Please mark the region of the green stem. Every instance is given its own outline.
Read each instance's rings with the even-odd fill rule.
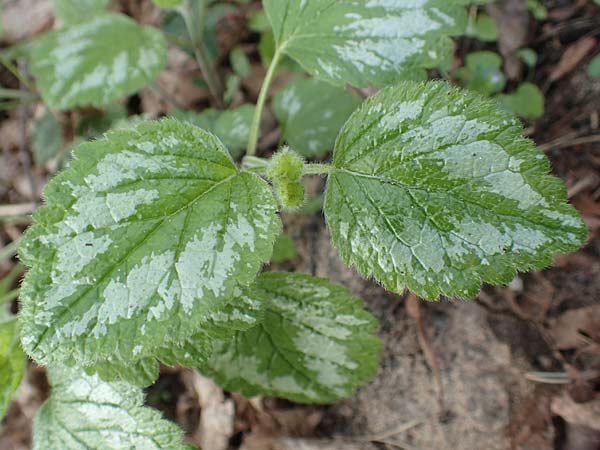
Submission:
[[[0,53],[0,63],[18,80],[32,92],[35,92],[35,88],[31,84],[24,74],[22,74],[20,70],[6,57]]]
[[[247,156],[254,156],[256,153],[260,131],[260,128],[262,116],[266,103],[270,87],[275,77],[278,65],[283,55],[283,47],[278,47],[276,50],[262,85],[255,111],[253,119],[247,151]]]
[[[221,83],[208,59],[206,50],[203,39],[204,35],[204,24],[206,12],[206,0],[188,0],[178,9],[183,18],[193,46],[194,55],[204,79],[212,96],[220,109],[223,107],[222,93],[223,89]]]
[[[303,175],[308,175],[319,174],[317,175],[329,174],[334,170],[333,166],[328,164],[321,164],[316,163],[312,164],[306,164],[303,169]]]

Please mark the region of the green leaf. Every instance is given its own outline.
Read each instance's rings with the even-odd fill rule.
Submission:
[[[460,2],[444,0],[421,0],[417,2],[400,2],[392,0],[263,0],[263,4],[273,28],[277,46],[286,54],[295,59],[313,76],[338,85],[350,84],[363,88],[371,84],[382,86],[393,83],[402,77],[411,77],[425,69],[435,67],[453,47],[449,36],[461,34],[466,29],[467,15]]]
[[[101,13],[106,10],[111,0],[53,0],[54,9],[56,16],[66,24],[70,24],[88,20],[92,16]]]
[[[160,346],[181,345],[191,336],[201,330],[207,315],[220,310],[246,285],[253,281],[262,264],[270,259],[274,241],[280,230],[281,224],[276,213],[277,206],[269,185],[254,174],[239,171],[216,137],[191,125],[170,119],[159,122],[144,122],[131,131],[109,131],[105,139],[81,145],[75,150],[70,169],[53,178],[45,190],[46,206],[33,213],[36,224],[27,231],[20,248],[20,258],[31,268],[22,286],[21,297],[24,348],[41,364],[73,360],[83,366],[92,366],[115,356],[119,364],[148,357],[161,357]]]
[[[588,73],[590,77],[596,77],[596,78],[600,77],[600,54],[599,54],[594,57],[593,57],[588,66]]]
[[[247,331],[237,333],[233,339],[216,343],[213,357],[204,370],[226,389],[240,392],[247,396],[263,394],[281,397],[304,403],[328,403],[349,395],[375,374],[378,368],[378,355],[381,350],[381,342],[372,334],[376,328],[376,320],[364,310],[362,300],[355,298],[344,288],[326,280],[296,273],[265,273],[260,276],[251,290],[264,301],[265,319],[257,326]]]
[[[182,0],[153,0],[154,3],[158,6],[164,8],[174,8],[182,4]]]
[[[533,49],[529,48],[523,48],[519,49],[517,54],[520,59],[531,69],[535,68],[538,58],[537,53]]]
[[[177,111],[173,113],[173,116],[180,120],[193,124],[207,131],[214,133],[231,151],[233,156],[238,156],[240,151],[246,147],[249,138],[251,125],[254,113],[255,105],[246,104],[232,110],[222,111],[218,111],[212,108],[208,108],[199,113],[188,111]]]
[[[522,117],[529,119],[536,119],[543,116],[545,107],[545,100],[544,95],[536,85],[528,82],[524,82],[518,86],[517,90],[513,93],[499,96],[498,98],[501,104],[508,110]]]
[[[488,51],[472,52],[466,56],[466,66],[460,69],[456,74],[457,78],[465,84],[467,88],[484,95],[488,96],[503,90],[506,84],[506,78],[502,70],[502,59],[498,54]]]
[[[52,389],[51,397],[43,404],[34,421],[33,440],[33,450],[79,450],[83,449],[112,450],[183,450],[187,448],[183,441],[183,432],[173,423],[162,418],[160,412],[144,406],[144,398],[141,390],[126,383],[118,382],[109,383],[101,381],[97,376],[87,376],[69,369],[52,368],[49,372]]]
[[[469,21],[469,26],[468,26],[466,34],[481,41],[486,42],[495,42],[498,38],[498,30],[495,22],[489,15],[485,14],[479,14],[475,21]]]
[[[271,260],[271,262],[276,263],[280,263],[288,261],[292,261],[298,257],[298,252],[294,240],[286,234],[281,233],[275,242],[273,253]]]
[[[587,231],[582,220],[573,207],[567,204],[566,188],[560,180],[548,175],[549,163],[543,154],[535,149],[532,142],[522,137],[522,125],[509,113],[501,110],[496,103],[470,92],[456,89],[443,82],[426,83],[402,83],[396,87],[386,89],[367,101],[346,123],[337,141],[324,209],[334,242],[346,263],[356,265],[361,273],[372,276],[393,292],[402,293],[406,286],[423,298],[434,299],[443,294],[452,297],[471,297],[477,293],[482,281],[496,284],[507,283],[520,271],[549,266],[555,253],[575,250],[585,242]]]
[[[338,131],[353,111],[360,105],[360,100],[354,95],[343,89],[338,88],[318,80],[311,79],[295,81],[278,93],[274,100],[274,112],[283,129],[283,137],[294,150],[306,157],[321,157],[332,151]]]
[[[251,73],[251,65],[247,55],[241,47],[235,47],[230,53],[230,63],[233,70],[236,75],[243,79],[248,77]]]
[[[19,342],[16,317],[4,314],[0,310],[0,421],[4,418],[12,399],[14,393],[20,384],[26,368],[26,359]]]
[[[31,146],[35,164],[39,166],[45,166],[47,163],[58,155],[64,144],[61,124],[51,111],[47,110],[39,119],[35,121],[32,129]]]
[[[123,14],[103,14],[85,22],[69,26],[47,33],[34,42],[31,53],[31,71],[37,80],[37,85],[46,103],[51,107],[64,110],[79,106],[89,105],[102,106],[117,100],[125,95],[133,93],[152,81],[166,65],[167,45],[162,33],[152,27],[141,27]]]

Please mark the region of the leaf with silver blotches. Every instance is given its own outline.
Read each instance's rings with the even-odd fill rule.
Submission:
[[[20,345],[16,317],[4,312],[4,308],[0,306],[0,338],[0,421],[4,418],[12,399],[13,395],[19,386],[25,371],[26,365],[26,358]]]
[[[34,214],[35,224],[25,233],[19,256],[31,268],[21,288],[23,343],[25,350],[41,364],[70,361],[88,367],[112,357],[125,362],[156,356],[164,342],[180,344],[201,330],[207,315],[219,311],[253,281],[262,264],[270,259],[274,241],[281,228],[275,200],[268,184],[254,174],[239,171],[218,139],[197,127],[170,119],[157,122],[145,122],[130,130],[109,132],[104,139],[82,145],[76,149],[70,169],[53,178],[45,190],[46,205]]]
[[[273,29],[278,48],[296,60],[313,76],[338,85],[350,84],[363,88],[371,84],[382,86],[392,83],[403,77],[412,77],[422,74],[424,68],[435,67],[452,48],[451,36],[458,35],[466,29],[467,15],[461,1],[435,0],[263,0],[264,7]]]
[[[276,95],[273,104],[274,112],[283,129],[283,137],[293,150],[306,157],[324,156],[333,150],[337,134],[344,123],[355,109],[360,105],[360,99],[351,93],[328,83],[313,79],[294,81]]]
[[[347,290],[324,279],[296,273],[266,273],[261,275],[250,289],[263,301],[265,312],[264,320],[258,325],[246,331],[238,332],[232,339],[216,341],[212,359],[202,369],[226,389],[240,392],[248,397],[260,394],[276,396],[304,403],[327,403],[348,396],[377,372],[381,341],[373,334],[378,324],[372,315],[364,310],[363,301],[352,296]]]
[[[143,450],[183,450],[188,448],[183,442],[183,432],[176,424],[163,419],[159,411],[144,406],[144,398],[142,390],[122,382],[103,382],[96,376],[88,376],[72,369],[60,368],[52,368],[49,373],[52,390],[50,398],[43,404],[34,421],[33,436],[33,450],[78,450],[82,449]]]
[[[167,52],[167,43],[161,32],[150,27],[142,27],[123,14],[105,13],[83,22],[61,28],[43,35],[32,43],[30,68],[45,102],[51,107],[64,110],[79,106],[91,105],[100,107],[133,93],[154,80],[158,74],[166,66]]]
[[[455,89],[443,82],[419,83],[406,82],[383,91],[367,101],[348,121],[338,136],[326,195],[325,212],[334,243],[347,264],[356,265],[360,272],[383,283],[389,290],[400,293],[407,287],[424,298],[435,299],[441,294],[453,297],[471,297],[477,293],[482,282],[500,284],[510,282],[517,272],[548,266],[555,254],[575,250],[585,242],[587,230],[580,216],[567,202],[566,188],[560,180],[549,175],[549,162],[543,154],[536,150],[532,142],[522,137],[523,129],[518,120],[492,100],[485,99],[472,92]]]

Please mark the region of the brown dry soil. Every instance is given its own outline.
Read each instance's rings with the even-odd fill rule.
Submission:
[[[585,70],[600,40],[600,7],[587,0],[544,2],[550,13],[545,21],[534,20],[524,9],[525,0],[505,0],[489,10],[500,26],[500,46],[510,78],[509,92],[522,80],[530,80],[542,88],[546,96],[546,115],[538,121],[526,123],[526,132],[552,160],[554,173],[567,183],[571,202],[581,211],[591,231],[588,245],[578,252],[558,258],[552,268],[521,275],[506,287],[485,287],[477,298],[466,302],[443,299],[432,304],[407,296],[393,295],[344,266],[331,244],[322,215],[283,214],[286,232],[297,242],[298,258],[270,269],[301,271],[333,279],[363,298],[382,324],[379,333],[386,344],[378,377],[350,399],[328,407],[307,407],[269,398],[245,399],[236,394],[225,393],[197,374],[183,369],[164,368],[159,382],[148,390],[148,402],[185,428],[188,440],[209,450],[340,450],[402,449],[411,450],[600,450],[600,202],[600,78],[592,79]],[[40,114],[40,105],[0,112],[0,212],[18,213],[40,199],[40,190],[53,168],[32,165],[29,148],[32,118]],[[199,75],[192,59],[173,50],[170,68],[159,80],[163,94],[146,88],[127,102],[130,112],[157,117],[169,111],[174,103],[198,110],[210,104],[207,92],[190,82]],[[0,430],[0,450],[21,450],[29,447],[32,418],[49,391],[43,370],[30,363],[27,376]],[[219,25],[218,39],[222,52],[240,44],[253,61],[253,74],[234,97],[234,105],[255,100],[264,71],[257,56],[257,37],[244,30],[247,13],[260,6],[256,2],[226,16]],[[7,46],[52,27],[51,9],[46,0],[8,1],[13,26],[8,28]],[[146,23],[157,22],[157,10],[147,1],[122,0],[112,5]],[[0,219],[0,247],[19,238],[28,221]],[[281,134],[272,117],[266,117],[260,149],[266,156],[274,150]],[[524,70],[511,52],[514,47],[532,47],[540,57],[535,71]],[[461,39],[456,50],[457,65],[469,51],[484,49],[499,51],[495,43],[485,45],[472,39]],[[67,140],[73,138],[74,124],[91,111],[78,111],[61,115]],[[0,70],[1,85],[16,88],[19,84],[6,71]],[[309,192],[323,187],[321,178],[309,179]],[[0,276],[6,275],[17,262],[0,263]],[[225,57],[218,66],[221,76],[231,72]],[[275,85],[283,86],[287,78],[284,73]]]

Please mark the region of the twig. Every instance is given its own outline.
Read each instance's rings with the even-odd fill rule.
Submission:
[[[600,142],[600,134],[586,136],[580,137],[573,139],[575,133],[573,133],[568,135],[560,137],[555,140],[538,146],[538,149],[543,152],[547,152],[553,149],[562,149],[592,143]]]
[[[413,293],[409,293],[406,299],[406,308],[408,313],[415,321],[417,325],[419,342],[424,355],[427,362],[434,374],[437,393],[437,398],[440,414],[444,414],[446,410],[445,405],[445,398],[441,373],[435,352],[427,331],[421,312],[420,301],[418,297]]]
[[[2,262],[8,259],[13,257],[16,254],[20,241],[13,241],[5,246],[4,248],[0,249],[0,262]]]
[[[32,202],[33,203],[28,203],[9,205],[0,205],[0,219],[26,215],[32,213],[36,209],[38,205]]]
[[[572,377],[566,372],[528,372],[524,375],[526,379],[535,382],[549,384],[559,384],[559,385],[572,383]],[[580,373],[581,378],[586,381],[591,381],[600,378],[600,371],[594,370],[588,370]]]
[[[37,187],[33,177],[31,168],[32,164],[30,155],[28,151],[27,140],[27,126],[29,118],[29,109],[27,105],[23,104],[19,110],[19,117],[20,139],[19,151],[21,162],[22,162],[25,174],[31,188],[30,199],[35,202],[37,195]],[[24,78],[20,80],[20,90],[26,92],[28,85]],[[25,73],[25,62],[19,59],[19,69],[21,73]]]

